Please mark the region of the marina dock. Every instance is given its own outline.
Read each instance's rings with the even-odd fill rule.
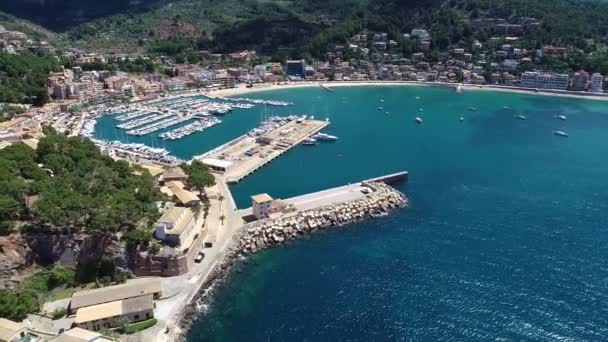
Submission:
[[[245,135],[235,139],[217,148],[202,156],[196,157],[205,163],[210,160],[221,161],[224,165],[230,165],[223,170],[223,174],[227,183],[236,183],[302,142],[302,141],[318,132],[330,124],[328,121],[305,119],[303,120],[292,120],[281,126],[260,136],[255,137],[249,135]]]

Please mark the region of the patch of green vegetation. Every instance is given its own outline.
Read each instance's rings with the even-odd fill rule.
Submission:
[[[53,318],[55,320],[62,318],[66,315],[67,310],[65,308],[55,310],[52,314]]]
[[[20,106],[15,106],[7,105],[5,106],[0,106],[0,122],[7,121],[11,119],[16,115],[21,114],[25,112],[24,108]]]
[[[18,321],[22,320],[29,313],[38,311],[41,305],[44,301],[51,290],[56,287],[64,285],[69,286],[73,284],[75,272],[74,270],[66,267],[57,266],[50,270],[37,273],[27,279],[21,291],[14,293],[0,288],[0,317]]]
[[[215,180],[214,176],[210,173],[207,167],[201,162],[197,160],[193,160],[190,164],[182,164],[181,167],[188,176],[187,183],[190,188],[199,190],[200,194],[204,194],[204,189],[211,186],[215,185]]]
[[[89,140],[76,137],[67,137],[47,130],[47,136],[40,140],[37,151],[20,144],[9,146],[0,152],[0,232],[9,233],[16,220],[25,221],[26,225],[21,229],[41,231],[53,231],[57,229],[65,229],[95,233],[113,233],[132,230],[143,220],[153,222],[159,214],[154,202],[161,198],[161,193],[154,186],[154,178],[146,171],[141,169],[140,175],[135,174],[136,167],[130,165],[125,161],[115,161],[109,157],[101,155],[96,146]],[[26,208],[24,199],[24,195],[38,195],[39,199],[32,207]]]
[[[149,59],[137,58],[138,59],[131,60],[119,61],[110,63],[96,62],[91,63],[77,64],[80,67],[85,71],[97,70],[98,71],[102,70],[113,71],[122,71],[132,73],[156,72],[159,71],[159,66]],[[61,64],[67,68],[72,68],[75,66],[74,61],[67,59],[62,59]]]
[[[136,333],[149,328],[157,324],[157,319],[153,318],[148,320],[131,324],[127,326],[124,332],[127,334],[131,334]]]
[[[16,54],[0,53],[0,102],[19,103],[24,103],[38,105],[43,105],[49,101],[47,86],[47,80],[49,72],[58,70],[59,64],[54,58],[45,56],[38,56],[26,53],[20,54]]]

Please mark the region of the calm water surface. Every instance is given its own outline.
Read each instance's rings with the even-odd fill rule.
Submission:
[[[295,108],[266,108],[266,114],[312,113],[321,118],[330,117],[333,123],[326,132],[339,136],[339,141],[311,147],[299,146],[232,188],[239,207],[249,206],[249,196],[263,191],[281,199],[400,170],[410,171],[410,182],[399,187],[410,198],[410,206],[388,216],[309,236],[303,240],[253,256],[230,275],[228,281],[219,286],[208,310],[201,314],[189,334],[188,341],[372,341],[605,340],[608,332],[608,161],[608,103],[540,96],[471,91],[458,94],[452,90],[416,87],[381,87],[373,88],[337,88],[334,94],[315,88],[259,93],[251,96],[296,102]],[[183,159],[213,147],[254,127],[264,113],[264,107],[227,114],[221,126],[166,146]],[[107,137],[117,133],[105,122],[100,122],[98,136]],[[570,138],[554,137],[552,130],[565,130]],[[554,116],[565,112],[569,120],[561,121]],[[514,119],[513,114],[526,114],[526,121]],[[414,123],[416,115],[424,119],[422,126]]]

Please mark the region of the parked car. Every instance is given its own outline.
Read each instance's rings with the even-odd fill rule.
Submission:
[[[204,259],[205,255],[204,253],[200,252],[195,259],[195,263],[199,263]]]

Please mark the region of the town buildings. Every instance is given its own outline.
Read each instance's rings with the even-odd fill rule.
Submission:
[[[604,76],[599,73],[595,73],[591,75],[590,84],[590,91],[595,92],[603,92],[604,90]]]
[[[251,197],[252,201],[252,206],[253,216],[258,219],[267,218],[270,213],[271,205],[273,201],[272,197],[265,193],[263,194],[259,194]]]
[[[30,338],[30,334],[22,324],[15,322],[2,318],[0,318],[0,342],[18,342],[25,341]]]
[[[565,74],[561,74],[544,72],[524,72],[521,77],[521,87],[544,89],[555,89],[564,90],[568,89],[569,83],[569,76]]]
[[[69,314],[75,315],[75,324],[81,328],[93,331],[97,331],[103,328],[113,328],[118,326],[125,320],[132,323],[154,318],[154,300],[159,299],[162,293],[161,288],[161,284],[159,279],[134,279],[124,284],[77,292],[72,295],[68,309]]]
[[[112,342],[112,340],[103,336],[102,334],[76,327],[65,331],[59,335],[48,340],[50,342]]]
[[[575,73],[571,89],[574,90],[579,91],[586,90],[589,79],[589,75],[586,71],[582,70],[580,70]]]
[[[292,78],[295,79],[304,79],[305,77],[306,64],[304,60],[288,60],[285,65],[285,72],[287,76]]]
[[[194,237],[197,233],[196,229],[196,220],[193,211],[189,208],[175,206],[166,210],[163,214],[157,221],[155,225],[155,234],[157,238],[172,246],[184,249],[189,248],[194,239]]]

